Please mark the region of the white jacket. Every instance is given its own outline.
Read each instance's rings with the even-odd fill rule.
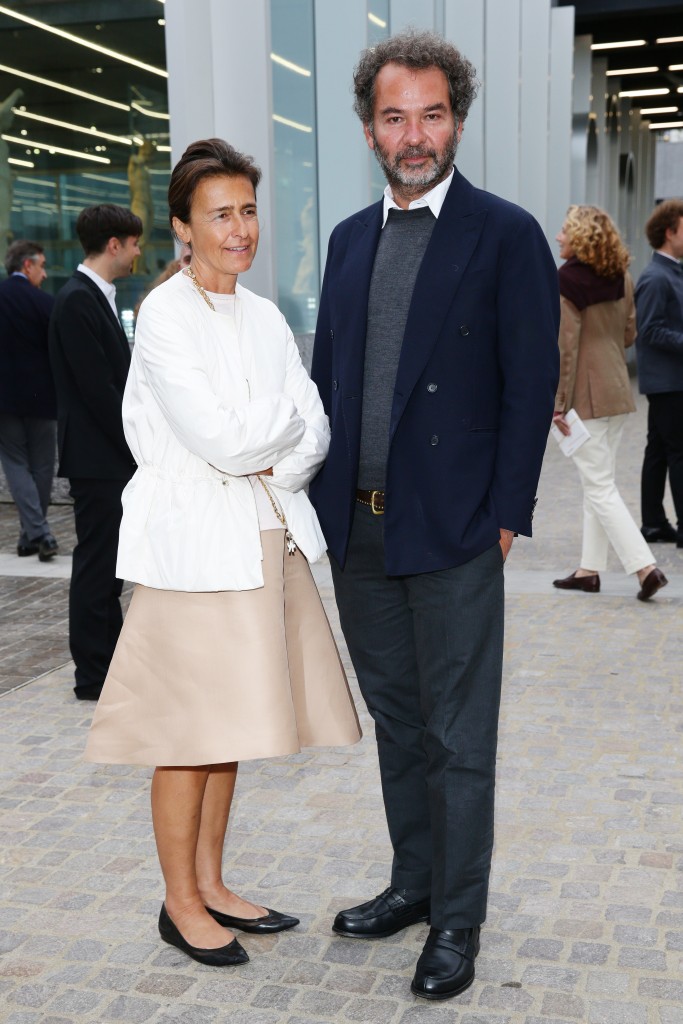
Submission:
[[[237,294],[241,307],[241,353],[226,335],[225,315],[212,311],[187,277],[180,272],[150,293],[140,309],[132,361],[123,401],[124,434],[139,467],[125,490],[116,575],[154,588],[192,592],[253,589],[263,586],[261,542],[253,488],[247,476],[273,466],[273,476],[265,479],[283,511],[295,542],[310,562],[320,558],[326,547],[316,516],[304,489],[326,457],[331,430],[316,388],[303,368],[293,335],[276,305],[238,285]]]

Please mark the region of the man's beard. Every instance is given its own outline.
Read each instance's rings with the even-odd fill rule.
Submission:
[[[374,151],[378,162],[391,188],[404,192],[417,192],[422,193],[425,189],[446,177],[454,163],[457,146],[455,131],[447,141],[440,152],[422,147],[407,147],[396,154],[392,160],[374,138]],[[411,170],[400,167],[402,159],[424,156],[429,161],[426,166]]]

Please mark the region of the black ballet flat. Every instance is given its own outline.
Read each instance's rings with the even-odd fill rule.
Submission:
[[[206,907],[207,911],[218,923],[227,928],[235,928],[252,934],[269,934],[285,930],[294,927],[300,923],[298,918],[280,913],[266,907],[268,911],[267,915],[252,919],[245,919],[234,917]]]
[[[162,904],[158,926],[161,938],[166,942],[176,947],[201,964],[218,967],[227,966],[236,966],[249,962],[249,956],[236,938],[223,947],[205,949],[192,946],[185,940],[169,916],[164,903]]]

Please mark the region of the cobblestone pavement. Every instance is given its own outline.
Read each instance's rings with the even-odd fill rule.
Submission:
[[[683,1024],[683,895],[681,627],[683,553],[666,545],[655,551],[672,583],[646,606],[635,600],[636,585],[612,564],[600,595],[558,593],[549,581],[576,568],[580,542],[580,501],[575,469],[552,446],[547,454],[533,541],[516,541],[507,570],[507,639],[497,795],[497,833],[489,908],[474,985],[461,997],[434,1006],[411,997],[408,984],[427,929],[418,925],[392,938],[371,943],[334,938],[329,927],[334,912],[381,891],[389,875],[389,855],[371,726],[363,712],[364,741],[352,748],[242,764],[226,853],[226,877],[243,895],[301,916],[297,930],[270,937],[243,936],[252,961],[237,970],[204,968],[160,941],[155,926],[163,891],[151,834],[147,770],[88,765],[79,761],[92,709],[71,696],[69,665],[8,693],[0,701],[0,1020],[5,1024],[352,1024]],[[31,658],[44,627],[36,632],[33,603],[47,609],[61,580],[3,577],[3,598],[15,601],[17,638]],[[643,406],[629,421],[620,461],[620,485],[635,514],[644,423]],[[322,563],[315,574],[338,633],[328,571]],[[51,668],[52,650],[35,655],[34,671]]]

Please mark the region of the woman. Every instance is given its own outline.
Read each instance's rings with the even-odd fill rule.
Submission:
[[[637,573],[641,587],[636,597],[646,602],[669,581],[654,564],[654,558],[618,492],[615,481],[616,457],[626,415],[635,409],[623,350],[636,339],[633,283],[627,269],[630,257],[611,218],[603,211],[593,206],[571,206],[557,240],[565,263],[559,270],[561,302],[560,344],[561,368],[553,421],[565,436],[571,433],[564,415],[573,407],[584,422],[591,437],[572,455],[583,485],[583,542],[580,567],[568,577],[552,581],[556,588],[596,592],[600,591],[599,571],[606,569],[608,541],[613,547],[627,574]]]
[[[140,309],[133,360],[123,403],[125,434],[139,468],[124,493],[117,575],[137,583],[93,722],[86,753],[88,761],[153,765],[152,806],[155,839],[167,890],[158,925],[162,938],[202,963],[220,966],[245,962],[249,958],[228,928],[267,934],[297,925],[297,919],[253,904],[227,889],[221,878],[222,852],[239,760],[294,754],[304,745],[346,745],[360,739],[358,722],[340,661],[308,564],[326,549],[319,526],[304,489],[324,459],[329,445],[329,427],[316,389],[304,371],[291,331],[274,305],[237,284],[238,275],[251,267],[260,234],[255,196],[261,173],[251,161],[220,139],[191,144],[173,171],[169,188],[170,222],[177,237],[192,248],[191,265],[151,292]]]

